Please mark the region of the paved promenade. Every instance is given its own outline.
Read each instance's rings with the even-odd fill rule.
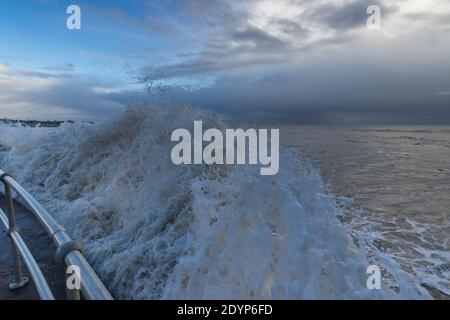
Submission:
[[[25,242],[29,248],[41,269],[56,299],[65,299],[65,280],[64,265],[56,263],[54,259],[55,247],[49,238],[45,230],[34,217],[34,216],[18,203],[15,203],[16,223]],[[29,284],[23,288],[13,291],[8,290],[8,285],[12,276],[12,266],[10,241],[7,235],[4,226],[0,222],[0,300],[37,300],[39,298],[27,270],[25,264],[23,267],[24,275],[30,278]],[[0,194],[0,207],[5,211],[4,197]]]

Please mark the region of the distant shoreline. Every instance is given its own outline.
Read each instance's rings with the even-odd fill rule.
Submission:
[[[70,123],[72,124],[76,121],[70,120],[63,121],[61,120],[21,120],[7,119],[3,118],[5,119],[0,119],[0,124],[5,124],[14,126],[33,127],[58,127],[62,125],[60,124],[66,123]],[[92,123],[94,122],[90,122],[88,123]]]

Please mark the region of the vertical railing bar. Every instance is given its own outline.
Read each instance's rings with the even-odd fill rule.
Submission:
[[[14,242],[15,246],[22,257],[23,258],[35,285],[37,291],[41,299],[48,300],[54,300],[53,295],[40,269],[17,230],[10,233],[11,240]],[[5,213],[0,209],[0,220],[6,228],[8,228],[9,222],[7,218]]]
[[[21,258],[20,253],[15,243],[12,238],[12,233],[17,230],[16,225],[14,209],[11,187],[3,180],[4,176],[2,176],[2,180],[4,185],[6,206],[8,221],[8,229],[7,233],[10,238],[11,242],[11,249],[13,264],[13,279],[9,286],[9,290],[15,290],[24,287],[29,281],[28,277],[23,276],[22,266],[22,262]]]

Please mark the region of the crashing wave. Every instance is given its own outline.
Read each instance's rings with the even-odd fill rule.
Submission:
[[[294,299],[428,298],[427,294],[419,286],[399,283],[396,291],[385,285],[381,290],[366,289],[368,259],[356,248],[345,228],[337,218],[340,209],[334,196],[327,192],[319,173],[293,149],[282,150],[280,157],[280,173],[273,177],[260,176],[258,167],[251,166],[174,166],[170,158],[172,143],[169,136],[174,129],[191,127],[194,120],[202,120],[205,127],[225,128],[221,117],[188,106],[160,107],[131,106],[124,114],[95,125],[85,123],[64,124],[59,128],[32,128],[0,126],[0,145],[6,146],[0,152],[0,167],[10,172],[78,239],[84,241],[88,258],[102,279],[117,298],[138,299]],[[412,281],[396,268],[389,271],[405,281]]]

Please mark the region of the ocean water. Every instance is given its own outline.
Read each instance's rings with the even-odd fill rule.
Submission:
[[[365,230],[362,226],[369,213],[354,211],[351,197],[336,196],[331,187],[325,183],[319,170],[303,154],[297,144],[298,132],[294,130],[292,137],[296,146],[281,149],[279,175],[270,177],[260,176],[258,166],[174,166],[169,155],[173,146],[169,138],[174,129],[192,127],[194,120],[202,120],[205,127],[223,128],[227,126],[218,115],[203,112],[188,106],[145,107],[133,106],[124,113],[95,124],[79,123],[65,124],[58,128],[31,128],[0,126],[0,167],[11,174],[22,184],[78,239],[86,245],[87,258],[116,298],[131,299],[372,299],[427,299],[432,297],[416,276],[403,267],[402,262],[375,242],[381,238],[372,230]],[[385,274],[381,290],[368,290],[366,267],[379,262]],[[417,223],[414,227],[418,233],[424,227]],[[407,219],[405,225],[417,220]]]
[[[346,212],[341,219],[357,240],[359,234],[371,234],[373,238],[370,244],[383,252],[397,262],[403,270],[411,274],[436,298],[449,298],[450,288],[450,127],[440,126],[416,127],[418,126],[358,127],[294,126],[282,129],[284,146],[298,147],[321,171],[325,180],[336,194],[353,198],[353,209]]]

